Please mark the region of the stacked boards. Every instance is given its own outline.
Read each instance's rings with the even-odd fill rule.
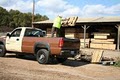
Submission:
[[[95,38],[91,39],[90,48],[94,48],[105,49],[115,50],[116,46],[116,44],[114,44],[114,42],[115,40],[111,38],[112,39],[108,39],[108,35],[109,36],[111,35],[108,33],[94,33],[94,37]]]

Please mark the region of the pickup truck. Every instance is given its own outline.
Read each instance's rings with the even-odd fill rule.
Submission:
[[[30,54],[35,55],[35,56],[37,60],[40,64],[45,64],[49,63],[50,59],[53,58],[57,58],[55,59],[59,62],[63,62],[69,57],[74,57],[79,53],[80,41],[77,39],[70,39],[62,37],[46,37],[41,29],[29,27],[19,27],[15,29],[12,32],[8,33],[7,34],[5,37],[1,37],[0,40],[0,57],[4,57],[8,51],[9,54],[10,52],[18,54],[20,56],[24,54]]]

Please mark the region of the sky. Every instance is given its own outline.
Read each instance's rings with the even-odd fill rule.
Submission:
[[[39,13],[39,14],[43,15],[47,15],[50,19],[52,19],[58,15],[60,15],[64,17],[76,16],[83,17],[96,17],[113,16],[120,16],[120,0],[35,0],[35,14]],[[32,12],[32,6],[33,0],[0,0],[0,6],[8,10],[9,11],[11,9],[18,10],[22,12]]]

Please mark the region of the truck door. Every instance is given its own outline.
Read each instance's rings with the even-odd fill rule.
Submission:
[[[22,29],[17,29],[13,31],[10,35],[11,36],[7,36],[6,41],[6,47],[7,51],[12,51],[21,52],[22,41],[22,37],[21,33]]]

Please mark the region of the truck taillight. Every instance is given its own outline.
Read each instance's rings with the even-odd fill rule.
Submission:
[[[62,38],[59,40],[59,47],[62,47],[64,42]]]

